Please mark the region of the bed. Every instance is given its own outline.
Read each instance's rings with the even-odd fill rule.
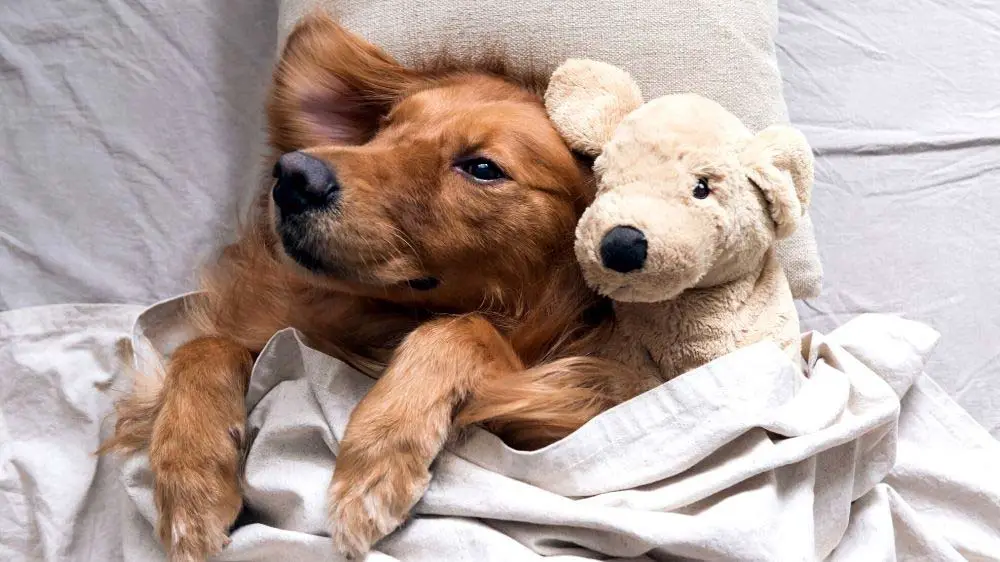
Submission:
[[[0,4],[0,307],[0,365],[25,365],[20,353],[37,334],[16,328],[31,314],[35,325],[52,327],[69,359],[42,369],[54,384],[35,384],[0,371],[0,395],[20,413],[62,403],[72,423],[50,423],[39,415],[0,418],[0,529],[29,529],[15,536],[0,532],[0,559],[79,559],[85,538],[103,537],[107,543],[88,553],[90,559],[123,559],[115,497],[83,497],[73,506],[39,510],[39,500],[69,490],[111,489],[114,476],[83,453],[56,449],[34,459],[58,485],[27,481],[11,440],[43,440],[57,432],[78,430],[81,442],[92,439],[121,381],[112,377],[72,380],[72,360],[93,363],[96,373],[115,358],[83,351],[113,347],[143,307],[107,307],[107,303],[146,305],[191,289],[195,265],[232,234],[238,210],[247,203],[245,186],[256,181],[263,136],[260,106],[277,40],[278,7],[273,0],[64,0],[60,3],[12,0]],[[995,438],[1000,436],[1000,260],[1000,223],[994,215],[1000,206],[1000,70],[994,56],[1000,49],[1000,5],[988,0],[951,5],[925,0],[873,3],[781,0],[777,55],[791,120],[806,133],[818,156],[812,215],[825,274],[822,295],[798,302],[804,328],[828,334],[863,312],[895,313],[930,325],[942,336],[924,368],[944,392],[935,399],[952,399]],[[97,322],[86,335],[74,335],[71,329],[81,318]],[[65,480],[60,466],[87,467]]]
[[[261,173],[255,166],[263,137],[259,108],[275,46],[276,3],[269,0],[209,0],[120,2],[81,0],[47,3],[15,0],[0,7],[0,113],[3,130],[0,165],[0,310],[68,302],[150,303],[193,287],[192,268],[230,234],[247,185]],[[1000,306],[995,287],[1000,278],[1000,225],[993,214],[1000,200],[997,158],[1000,75],[992,55],[1000,46],[1000,16],[991,1],[957,7],[919,0],[882,4],[782,0],[780,7],[779,58],[791,120],[806,131],[818,154],[818,177],[813,214],[826,275],[822,296],[800,303],[805,327],[828,329],[861,312],[893,312],[930,323],[945,335],[933,361],[936,381],[995,436],[1000,436]]]

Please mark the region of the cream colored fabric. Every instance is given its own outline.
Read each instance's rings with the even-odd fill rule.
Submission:
[[[121,463],[92,455],[102,440],[110,435],[111,426],[103,423],[112,412],[112,400],[131,384],[121,366],[118,350],[120,341],[126,343],[137,316],[143,311],[144,306],[72,304],[29,308],[0,312],[0,560],[7,562],[125,562],[123,522],[128,500],[118,477]]]
[[[343,24],[405,62],[445,50],[460,54],[498,48],[519,64],[549,71],[568,58],[590,58],[619,66],[634,76],[647,100],[669,93],[695,92],[718,101],[756,132],[769,125],[787,120],[781,80],[774,53],[774,35],[777,25],[777,8],[775,0],[645,0],[625,3],[584,0],[504,0],[488,2],[473,0],[282,0],[279,13],[279,32],[282,39],[302,14],[319,5],[336,15]],[[795,235],[779,243],[779,256],[796,299],[818,296],[823,278],[811,220],[807,214]]]
[[[473,430],[464,441],[452,444],[433,466],[434,479],[410,522],[378,544],[366,560],[503,562],[551,559],[564,561],[615,560],[867,561],[997,559],[1000,546],[1000,446],[947,398],[921,370],[938,336],[924,325],[888,316],[861,316],[827,336],[813,332],[804,338],[805,375],[771,342],[745,348],[663,385],[600,416],[563,441],[532,454],[513,451],[485,431]],[[248,510],[218,561],[336,561],[326,524],[325,493],[350,411],[375,381],[306,346],[295,332],[286,329],[271,340],[255,364],[248,394],[249,423],[254,439],[247,458],[245,498]],[[142,562],[164,559],[152,531],[155,518],[147,462],[139,455],[125,464],[122,476],[129,498],[123,513],[125,561]],[[138,348],[167,351],[187,333],[177,316],[180,300],[153,307],[141,315],[132,338]]]
[[[511,451],[486,432],[476,431],[444,453],[433,468],[435,477],[413,520],[377,546],[367,562],[501,562],[542,560],[697,560],[794,561],[997,560],[1000,548],[1000,446],[921,371],[938,335],[926,326],[887,316],[861,316],[828,335],[807,335],[805,377],[772,345],[752,346],[685,375],[599,417],[566,440],[533,454]],[[191,335],[178,318],[181,300],[172,300],[144,311],[132,306],[63,306],[0,312],[0,560],[133,562],[164,561],[150,522],[156,518],[145,459],[140,455],[125,464],[91,456],[103,433],[98,423],[129,384],[116,358],[116,342],[130,337],[144,359],[152,348],[166,353]],[[247,512],[218,561],[338,562],[325,528],[325,494],[348,415],[374,381],[304,345],[292,331],[278,333],[256,363],[248,392],[249,422],[256,435],[247,460]]]

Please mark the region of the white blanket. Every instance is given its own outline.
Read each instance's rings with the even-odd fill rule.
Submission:
[[[535,453],[514,452],[485,431],[474,431],[443,454],[435,464],[432,485],[409,524],[379,544],[368,560],[530,560],[535,558],[645,560],[996,560],[1000,551],[1000,446],[921,371],[938,335],[924,325],[888,316],[867,314],[826,335],[807,335],[808,375],[801,374],[772,344],[760,344],[720,359],[604,414],[565,440]],[[117,371],[110,350],[135,308],[58,308],[0,314],[0,460],[0,559],[162,561],[150,522],[155,520],[145,459],[139,456],[125,463],[122,478],[128,497],[115,507],[120,491],[109,477],[110,465],[87,456],[98,441],[96,421],[106,411],[112,394],[105,389]],[[247,516],[220,560],[334,560],[325,525],[325,493],[349,411],[374,381],[305,346],[293,331],[275,335],[255,366],[248,399],[251,426],[258,432],[247,459]],[[176,320],[177,300],[148,309],[136,324],[132,341],[167,352],[186,335]]]

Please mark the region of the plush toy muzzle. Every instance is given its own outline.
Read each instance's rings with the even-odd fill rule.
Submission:
[[[719,236],[724,230],[716,227],[718,220],[707,210],[687,207],[662,197],[639,197],[612,190],[599,196],[583,215],[577,227],[576,250],[578,260],[588,284],[603,295],[625,302],[655,302],[671,298],[696,285],[714,263]],[[625,191],[635,190],[634,185]]]

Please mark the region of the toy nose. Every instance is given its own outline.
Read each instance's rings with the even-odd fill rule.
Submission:
[[[604,267],[620,273],[626,273],[643,268],[647,255],[647,241],[642,231],[630,226],[615,226],[603,238],[600,245],[600,256]]]
[[[283,214],[289,215],[299,214],[309,210],[319,209],[333,203],[339,190],[335,175],[325,162],[303,152],[296,151],[282,155],[274,166],[273,175],[276,180],[272,193],[273,200]]]

